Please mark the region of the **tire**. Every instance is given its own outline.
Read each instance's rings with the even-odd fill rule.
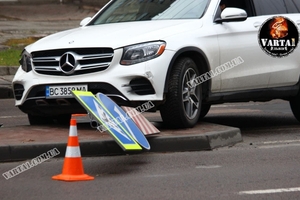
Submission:
[[[161,116],[163,120],[164,125],[170,128],[190,128],[196,125],[198,121],[200,115],[201,107],[201,89],[202,85],[198,85],[195,87],[189,87],[187,83],[192,80],[199,76],[199,72],[195,63],[192,59],[187,57],[183,57],[176,61],[170,75],[168,82],[168,92],[166,95],[166,99],[165,103],[161,106],[160,110]]]
[[[201,106],[201,110],[199,120],[203,119],[207,114],[209,111],[211,107],[211,105],[209,104],[202,104]]]
[[[53,124],[53,122],[52,118],[43,116],[37,115],[28,114],[28,118],[30,125],[46,125]]]
[[[297,96],[290,100],[290,106],[293,113],[293,114],[298,121],[300,122],[300,98],[299,93]]]

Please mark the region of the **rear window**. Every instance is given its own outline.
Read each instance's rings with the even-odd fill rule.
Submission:
[[[298,0],[285,0],[288,12],[291,13],[300,13],[300,1]]]
[[[257,15],[269,15],[276,14],[295,13],[300,13],[300,0],[253,0]]]

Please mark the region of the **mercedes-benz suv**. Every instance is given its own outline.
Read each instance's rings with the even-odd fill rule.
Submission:
[[[31,124],[40,124],[55,119],[61,121],[68,120],[71,113],[82,113],[86,112],[71,95],[71,90],[88,90],[95,94],[99,92],[104,93],[119,104],[134,107],[150,101],[156,106],[149,111],[160,110],[163,121],[167,126],[184,128],[192,127],[207,114],[211,105],[229,102],[266,101],[279,98],[290,101],[292,110],[298,120],[300,117],[299,77],[300,73],[300,51],[297,47],[299,39],[300,5],[299,1],[287,0],[228,0],[224,3],[219,0],[111,0],[96,15],[82,20],[80,27],[50,35],[26,47],[20,60],[21,65],[14,78],[13,85],[16,106],[28,115]]]

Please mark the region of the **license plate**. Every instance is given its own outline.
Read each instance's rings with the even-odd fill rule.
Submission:
[[[46,98],[56,98],[61,97],[65,98],[68,97],[72,97],[72,93],[71,92],[72,90],[87,91],[88,89],[87,85],[66,85],[62,86],[46,86]]]

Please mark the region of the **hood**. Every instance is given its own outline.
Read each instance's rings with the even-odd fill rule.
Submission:
[[[41,39],[28,47],[26,50],[30,52],[35,51],[67,48],[100,47],[109,47],[115,49],[133,44],[157,40],[164,40],[166,37],[183,32],[189,31],[195,29],[195,26],[201,27],[201,20],[197,19],[191,20],[176,20],[144,21],[136,22],[118,23],[108,24],[88,26],[81,27],[53,34]]]

